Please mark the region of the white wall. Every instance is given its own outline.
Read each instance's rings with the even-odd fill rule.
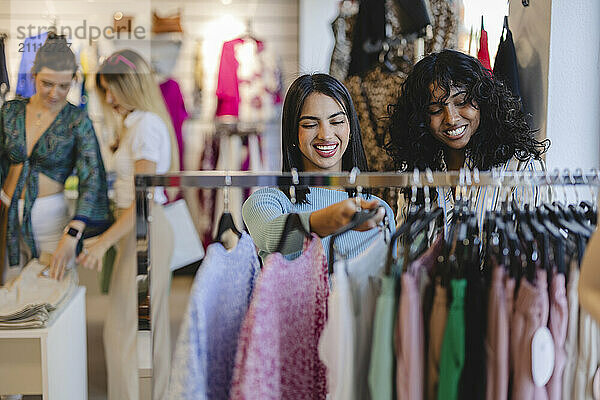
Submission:
[[[0,32],[8,32],[10,37],[7,43],[6,54],[10,78],[14,92],[21,55],[18,50],[21,41],[17,29],[31,24],[36,27],[49,25],[49,16],[56,15],[58,28],[67,27],[74,29],[82,25],[100,27],[112,26],[114,12],[119,11],[134,17],[133,27],[144,26],[146,38],[150,38],[152,11],[156,10],[159,15],[166,16],[181,10],[184,38],[180,53],[174,63],[173,77],[180,83],[186,102],[191,103],[192,99],[195,48],[196,40],[202,40],[204,55],[204,109],[214,109],[216,75],[222,41],[233,39],[245,30],[245,21],[251,18],[253,34],[265,42],[281,60],[284,83],[287,87],[298,73],[298,0],[234,0],[227,4],[220,0],[16,0],[0,0]],[[105,44],[104,51],[111,52],[114,47],[133,47],[145,55],[149,47],[149,40],[123,40],[119,41],[100,39],[100,45]],[[76,50],[86,47],[89,41],[74,36],[72,48]]]
[[[533,128],[540,128],[541,137],[548,137],[553,143],[547,155],[548,168],[596,168],[600,165],[600,2],[596,0],[563,1],[559,0],[531,1],[529,7],[523,7],[520,0],[511,0],[509,22],[515,38],[523,100],[527,111],[532,113]]]
[[[600,166],[600,2],[596,0],[581,0],[575,1],[553,0],[552,5],[552,24],[550,54],[548,112],[547,135],[554,143],[548,155],[548,163],[553,167],[568,167],[577,166],[591,168]]]
[[[299,74],[306,73],[321,72],[328,73],[334,43],[334,39],[331,24],[338,14],[338,6],[339,0],[300,0],[299,19]]]

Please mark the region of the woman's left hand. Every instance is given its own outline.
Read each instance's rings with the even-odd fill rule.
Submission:
[[[101,271],[103,264],[103,259],[104,255],[108,249],[104,244],[102,240],[99,239],[89,246],[84,246],[82,251],[77,258],[77,263],[88,269],[94,269],[98,271]]]
[[[77,239],[64,233],[52,257],[50,265],[50,277],[54,279],[60,280],[63,278],[65,269],[70,260],[74,257],[77,244]]]

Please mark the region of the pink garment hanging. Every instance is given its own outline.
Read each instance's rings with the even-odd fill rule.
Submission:
[[[564,370],[566,363],[566,356],[565,343],[567,334],[568,318],[568,307],[565,278],[564,274],[555,274],[551,282],[550,297],[549,328],[553,338],[555,349],[555,363],[553,373],[547,385],[548,396],[549,400],[560,400],[562,397],[562,379]]]
[[[243,43],[243,39],[239,38],[224,43],[222,47],[216,94],[218,99],[216,114],[217,117],[226,115],[235,116],[239,116],[239,103],[240,101],[239,86],[237,71],[239,64],[235,56],[235,44]]]
[[[401,278],[401,290],[397,330],[397,359],[396,382],[398,399],[417,400],[423,399],[424,387],[424,323],[420,297],[417,280],[410,272],[404,272]]]
[[[431,400],[437,400],[441,352],[448,312],[447,297],[447,289],[441,284],[441,280],[439,277],[435,285],[435,290],[431,316],[429,322],[429,340],[427,366],[427,375],[426,399]]]
[[[265,47],[263,42],[250,37],[235,39],[224,43],[222,48],[216,93],[217,99],[216,117],[228,116],[233,117],[244,123],[265,123],[276,117],[275,105],[280,103],[282,86],[281,81],[281,73],[276,58]]]
[[[187,112],[182,94],[178,83],[174,79],[169,79],[159,85],[168,111],[170,115],[174,130],[178,146],[179,154],[179,164],[180,170],[184,170],[184,143],[182,131],[182,126],[184,122],[189,116]]]
[[[504,266],[499,266],[493,263],[492,280],[489,294],[488,309],[488,319],[486,345],[487,353],[487,365],[486,400],[506,400],[508,396],[509,374],[509,322],[511,314],[510,306],[507,301],[507,290],[514,289],[514,284],[506,285],[507,279],[515,282],[511,278],[507,278]]]
[[[549,309],[546,271],[538,269],[537,274],[536,285],[533,285],[523,276],[515,302],[515,308],[511,322],[511,345],[512,361],[514,363],[513,374],[512,399],[544,400],[548,399],[546,388],[535,386],[532,375],[532,351],[531,344],[535,333],[538,328],[547,326]]]
[[[326,321],[326,308],[329,289],[326,260],[320,239],[313,234],[312,240],[305,244],[303,254],[294,260],[288,262],[279,252],[268,256],[255,288],[249,310],[244,320],[239,338],[231,390],[230,399],[258,399],[262,400],[293,399],[325,399],[327,394],[326,375],[326,368],[319,358],[318,349],[318,342]]]

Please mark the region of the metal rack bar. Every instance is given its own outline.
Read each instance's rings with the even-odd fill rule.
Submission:
[[[295,174],[271,172],[263,173],[215,171],[184,172],[159,175],[137,175],[135,181],[137,190],[155,186],[174,187],[191,187],[216,188],[228,186],[237,187],[267,187],[299,185],[312,186],[370,187],[449,186],[508,186],[531,185],[541,186],[554,185],[583,185],[600,186],[600,172],[596,170],[588,172],[566,170],[562,171],[542,172],[526,172],[492,170],[488,172],[463,170],[446,172],[431,172],[427,173],[423,171],[398,173],[389,172],[383,173],[299,173]]]

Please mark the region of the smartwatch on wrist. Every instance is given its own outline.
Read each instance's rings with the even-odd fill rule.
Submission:
[[[65,228],[63,233],[73,237],[77,240],[81,239],[83,233],[82,230],[79,230],[71,226],[67,225]]]

